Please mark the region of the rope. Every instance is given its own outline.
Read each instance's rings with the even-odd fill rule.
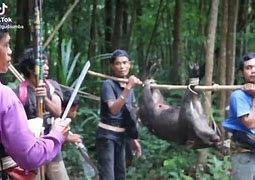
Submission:
[[[189,80],[189,84],[194,85],[198,85],[199,83],[199,78],[190,78]]]
[[[210,119],[208,119],[212,121],[212,126],[214,127],[214,131],[218,134],[219,134],[220,138],[222,135],[220,129],[215,120],[213,116],[213,115],[212,111],[209,116],[210,116]],[[206,103],[209,104],[210,104],[210,103],[207,97],[203,91],[203,96],[205,100]]]

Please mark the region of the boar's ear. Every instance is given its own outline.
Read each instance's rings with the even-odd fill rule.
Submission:
[[[160,65],[161,61],[160,60],[158,61],[153,61],[155,62],[151,64],[153,65],[151,65],[149,73],[151,74],[151,76],[155,75],[158,70],[160,69]]]
[[[189,64],[188,68],[188,72],[189,78],[194,78],[195,76],[195,71],[194,70],[195,64]]]
[[[152,79],[153,77],[160,68],[161,63],[161,59],[157,58],[153,58],[155,59],[151,59],[146,62],[146,67],[145,72],[144,72],[142,77],[142,81],[145,81],[147,79]]]
[[[194,64],[189,64],[188,68],[189,78],[199,78],[200,74],[200,67],[198,63],[192,63]]]
[[[188,66],[188,70],[187,68],[189,75],[193,72],[192,71],[194,64],[189,64]]]
[[[201,64],[199,66],[199,79],[201,80],[205,75],[205,63]]]

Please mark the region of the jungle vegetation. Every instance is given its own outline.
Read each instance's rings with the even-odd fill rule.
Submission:
[[[66,19],[49,44],[45,49],[50,55],[50,76],[62,84],[70,87],[74,82],[86,61],[91,60],[91,70],[110,75],[108,60],[112,51],[117,48],[124,48],[130,53],[133,63],[132,73],[141,78],[149,61],[161,61],[161,67],[154,77],[159,84],[187,84],[187,66],[191,63],[198,63],[205,66],[205,75],[201,83],[208,85],[214,83],[231,85],[243,83],[236,70],[240,59],[246,52],[255,51],[255,10],[254,12],[255,2],[250,0],[171,0],[148,0],[144,1],[130,0],[80,0],[74,9]],[[128,170],[128,179],[229,179],[230,169],[229,155],[223,155],[214,149],[209,149],[207,158],[203,167],[195,166],[198,152],[192,149],[188,150],[178,146],[158,139],[149,133],[146,128],[141,125],[140,132],[140,137],[143,148],[143,154],[142,158],[134,160],[133,164]],[[72,126],[73,131],[82,135],[90,154],[94,158],[95,144],[95,131],[99,118],[99,102],[100,90],[103,79],[93,76],[87,75],[81,90],[88,93],[85,97],[81,97],[82,103],[78,116]],[[14,24],[21,24],[25,28],[21,30],[14,29],[10,32],[12,36],[13,60],[14,67],[18,64],[18,58],[24,48],[33,46],[33,21],[34,15],[33,0],[14,0],[5,2],[8,6],[6,16],[10,16]],[[56,26],[61,20],[68,9],[74,2],[74,0],[47,0],[42,3],[42,38],[44,43],[53,32]],[[225,117],[225,110],[229,93],[225,91],[206,92],[204,97],[206,113],[209,117],[213,117],[220,126]],[[79,157],[74,147],[66,144],[63,153],[69,174],[74,178],[84,177],[79,161]],[[164,94],[169,103],[178,106],[184,91],[166,91]],[[7,77],[9,82],[14,82],[15,79],[10,72]],[[137,98],[141,89],[137,88]]]

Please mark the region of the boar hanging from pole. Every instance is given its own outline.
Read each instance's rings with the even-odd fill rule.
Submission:
[[[199,65],[194,65],[189,67],[190,81],[190,85],[182,99],[180,107],[176,107],[172,106],[167,103],[159,90],[159,89],[150,87],[156,82],[148,77],[150,74],[146,77],[145,84],[139,99],[139,116],[142,122],[149,130],[153,134],[159,138],[165,140],[169,142],[174,142],[181,145],[192,148],[203,148],[211,146],[221,148],[222,144],[220,138],[214,130],[209,126],[209,122],[203,111],[202,105],[200,101],[199,93],[194,91],[193,87],[199,84]]]

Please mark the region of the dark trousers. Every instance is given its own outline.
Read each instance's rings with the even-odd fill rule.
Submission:
[[[99,176],[100,180],[125,180],[126,173],[125,156],[125,142],[118,142],[108,139],[98,139],[96,143],[98,160],[98,164]]]

